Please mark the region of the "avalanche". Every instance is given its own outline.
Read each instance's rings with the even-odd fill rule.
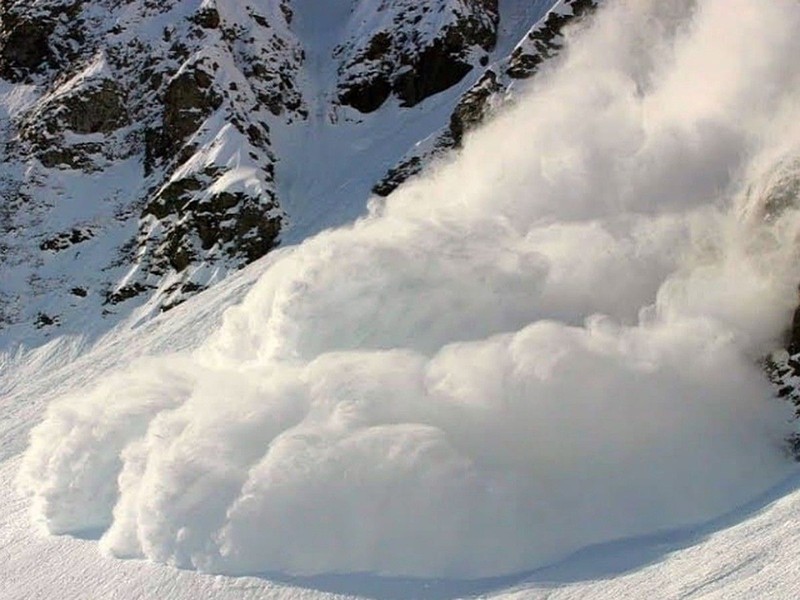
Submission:
[[[480,595],[502,598],[793,598],[798,591],[798,473],[784,442],[797,426],[758,365],[763,355],[780,347],[798,297],[800,214],[795,183],[800,177],[800,4],[789,0],[610,0],[587,25],[568,33],[567,48],[488,125],[468,136],[460,153],[442,160],[385,199],[372,199],[366,217],[277,251],[155,320],[129,321],[95,342],[63,337],[35,350],[0,356],[0,598],[333,598],[342,596],[444,599]],[[295,172],[294,199],[324,190],[324,174],[306,182]]]
[[[240,304],[227,311],[218,330],[194,350],[141,359],[55,401],[33,433],[18,480],[31,499],[34,519],[52,533],[101,533],[100,546],[114,556],[140,558],[217,573],[313,575],[339,573],[466,579],[531,571],[594,544],[700,523],[745,504],[795,471],[782,442],[792,430],[790,409],[775,398],[756,361],[778,345],[797,298],[799,213],[794,202],[776,203],[774,168],[795,164],[800,131],[799,6],[795,2],[641,0],[611,2],[586,29],[574,33],[566,54],[494,121],[468,139],[464,151],[397,191],[351,226],[324,232],[275,257]]]

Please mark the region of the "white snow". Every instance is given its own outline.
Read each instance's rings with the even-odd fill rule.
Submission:
[[[779,342],[796,300],[798,206],[760,218],[775,188],[775,164],[790,165],[800,137],[797,3],[705,0],[693,11],[684,0],[613,3],[572,44],[560,67],[548,72],[511,108],[469,139],[462,154],[372,206],[368,217],[272,255],[162,317],[137,327],[122,326],[88,349],[66,338],[33,352],[1,358],[2,453],[0,515],[0,596],[73,598],[322,597],[335,593],[378,598],[490,596],[501,598],[793,598],[798,594],[798,472],[781,445],[792,426],[790,409],[777,400],[755,361]],[[34,522],[63,537],[37,536],[25,513],[30,506]],[[29,428],[43,416],[22,459],[19,454]],[[213,577],[173,566],[251,577]],[[11,490],[15,474],[30,502]],[[161,562],[116,561],[107,554]]]
[[[331,60],[331,54],[338,45],[352,44],[364,31],[373,32],[389,26],[388,20],[397,15],[398,7],[369,1],[336,0],[332,1],[298,0],[294,4],[297,10],[293,28],[307,53],[303,69],[306,97],[312,99],[308,119],[287,124],[276,123],[272,129],[278,162],[276,166],[278,193],[290,224],[281,237],[286,244],[294,244],[324,229],[346,224],[365,214],[366,201],[372,187],[417,143],[439,130],[448,120],[461,95],[475,83],[483,71],[476,67],[458,84],[446,92],[434,95],[413,108],[401,108],[395,98],[390,98],[381,108],[370,114],[364,114],[338,104],[335,97],[340,60]],[[489,55],[492,62],[506,57],[527,30],[527,25],[544,15],[553,0],[502,0],[500,4],[501,20],[497,45]],[[435,34],[432,30],[420,29],[419,34],[423,41]],[[429,28],[439,25],[435,18],[428,18],[422,24]],[[441,0],[441,6],[461,3],[457,0]],[[462,7],[440,11],[448,15]]]

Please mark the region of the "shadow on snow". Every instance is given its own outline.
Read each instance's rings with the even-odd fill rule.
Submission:
[[[655,564],[670,553],[698,544],[716,532],[735,526],[768,507],[772,503],[800,489],[800,472],[796,472],[743,506],[702,524],[594,545],[584,548],[555,563],[526,572],[499,577],[471,580],[424,579],[376,576],[368,574],[335,574],[306,577],[290,576],[278,573],[260,573],[255,576],[276,582],[331,593],[357,596],[378,600],[452,600],[465,597],[480,596],[533,584],[539,587],[553,587],[585,581],[608,579]]]

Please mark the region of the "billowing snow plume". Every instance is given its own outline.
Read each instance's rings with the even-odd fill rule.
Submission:
[[[602,10],[589,30],[576,33],[559,68],[545,74],[504,114],[469,140],[462,155],[375,205],[369,216],[347,229],[324,232],[280,258],[213,337],[195,354],[149,360],[54,405],[33,435],[20,478],[37,518],[54,534],[100,528],[108,552],[221,572],[362,572],[422,576],[478,577],[529,569],[592,543],[703,520],[739,505],[781,477],[790,465],[781,448],[790,418],[755,364],[760,355],[777,346],[797,299],[799,216],[790,184],[800,168],[800,3],[788,0],[621,0]]]

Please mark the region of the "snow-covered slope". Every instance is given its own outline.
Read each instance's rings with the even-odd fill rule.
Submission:
[[[109,316],[131,312],[125,301],[159,290],[150,309],[167,307],[224,276],[226,271],[258,258],[277,243],[282,215],[275,197],[272,173],[275,159],[267,138],[269,116],[280,112],[286,120],[300,117],[303,109],[299,93],[284,89],[280,74],[300,68],[301,52],[277,3],[256,6],[235,2],[221,4],[174,1],[161,3],[48,2],[4,3],[2,16],[7,105],[4,209],[3,304],[5,325],[19,325],[6,338],[18,342],[31,324],[53,335],[61,326],[74,333]],[[15,55],[16,37],[27,28],[36,29],[39,42],[37,57]]]
[[[328,600],[348,598],[452,600],[479,596],[499,600],[634,600],[644,597],[656,599],[719,600],[792,599],[800,595],[800,568],[797,564],[800,515],[800,484],[795,476],[745,508],[703,526],[594,547],[538,572],[500,579],[473,581],[394,579],[354,575],[335,575],[314,578],[270,577],[229,577],[176,569],[143,561],[122,561],[100,554],[94,541],[77,538],[43,536],[27,519],[27,504],[7,484],[0,488],[0,570],[3,586],[0,596],[5,600],[82,600],[99,597],[117,600],[190,600],[207,599],[256,600],[279,599]],[[3,482],[12,479],[17,462],[5,462],[0,473]]]
[[[495,64],[507,60],[531,27],[549,20],[572,0],[437,0],[433,2],[334,0],[326,3],[307,0],[190,0],[106,2],[100,0],[21,2],[4,1],[0,6],[0,121],[4,143],[0,185],[0,300],[0,345],[34,344],[65,333],[101,332],[135,313],[139,319],[167,310],[282,244],[292,244],[327,227],[342,225],[363,214],[373,187],[386,193],[387,171],[393,187],[413,170],[392,168],[411,153],[416,173],[432,156],[413,149],[423,140],[441,137],[461,96]]]
[[[6,596],[231,597],[325,597],[337,594],[377,598],[492,596],[500,598],[617,597],[795,597],[797,590],[793,535],[799,500],[794,407],[780,398],[763,369],[763,357],[785,345],[798,283],[800,91],[798,3],[718,0],[642,0],[607,4],[588,26],[551,37],[538,27],[519,52],[560,50],[560,60],[547,67],[485,126],[463,137],[463,148],[382,200],[374,199],[365,218],[275,251],[153,320],[132,316],[97,341],[62,337],[41,348],[0,355],[1,444],[0,576]],[[380,109],[359,116],[340,106],[340,122],[367,123],[378,110],[412,110],[393,89]],[[314,21],[301,22],[298,2],[294,34],[302,47],[310,36],[329,48],[336,36],[312,35]],[[774,378],[791,387],[792,358],[776,351],[769,366]],[[271,144],[296,143],[296,152],[311,152],[312,143],[290,135],[286,124],[272,128]],[[547,18],[563,19],[581,9],[566,2]],[[336,5],[316,5],[320,16],[345,18]]]
[[[38,422],[47,403],[67,390],[80,388],[139,356],[192,348],[202,341],[201,324],[218,323],[223,310],[240,299],[269,265],[258,263],[225,283],[148,324],[142,331],[110,335],[97,349],[75,360],[81,350],[64,341],[3,364],[2,391],[2,465],[0,471],[0,598],[7,600],[110,598],[116,600],[195,600],[207,598],[262,600],[269,598],[319,600],[347,598],[452,600],[476,596],[506,600],[658,598],[712,599],[795,598],[799,592],[800,568],[797,564],[800,515],[800,482],[796,473],[742,507],[718,518],[696,526],[594,546],[539,570],[506,577],[471,581],[439,579],[386,578],[363,575],[330,575],[314,577],[293,577],[278,573],[260,577],[230,577],[177,569],[145,561],[119,560],[101,553],[92,538],[47,535],[31,521],[29,500],[16,492],[15,482],[29,427]]]

